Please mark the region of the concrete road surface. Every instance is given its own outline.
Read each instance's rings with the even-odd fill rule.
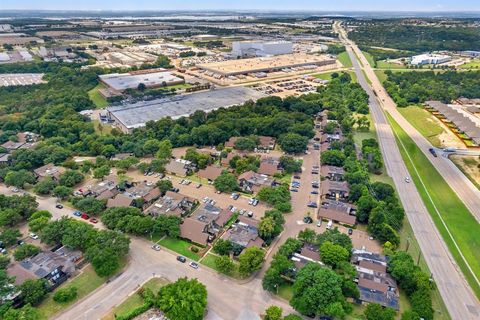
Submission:
[[[409,175],[395,140],[393,132],[379,103],[370,86],[366,80],[356,55],[361,56],[363,66],[368,66],[368,63],[358,48],[346,37],[346,33],[337,23],[335,27],[340,33],[340,37],[346,46],[349,55],[352,61],[354,69],[360,84],[368,93],[370,108],[377,132],[382,153],[388,174],[392,177],[408,218],[429,268],[431,272],[452,319],[480,319],[480,303],[465,280],[461,271],[455,262],[441,236],[435,226],[416,188],[414,183],[406,183],[405,178]],[[378,81],[371,68],[364,68],[365,72],[372,82],[377,83],[376,87],[380,86]],[[409,134],[418,135],[418,132],[411,132],[401,122],[400,124]],[[386,99],[383,94],[379,99]],[[376,88],[377,92],[384,89]]]

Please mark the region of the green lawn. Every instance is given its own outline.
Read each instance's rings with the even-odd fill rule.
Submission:
[[[379,69],[405,69],[405,67],[406,66],[395,63],[388,62],[385,60],[380,60],[382,61],[377,61],[376,68]]]
[[[462,65],[458,68],[462,69],[480,69],[480,59],[477,59]]]
[[[293,297],[293,292],[292,285],[290,284],[286,284],[281,286],[280,285],[278,292],[278,296],[288,301]]]
[[[348,68],[352,68],[353,66],[352,62],[347,52],[345,51],[341,53],[337,56],[337,58],[341,63],[344,67]]]
[[[219,272],[216,265],[216,259],[219,257],[211,253],[209,253],[199,262],[202,264],[206,266]],[[242,278],[238,272],[238,263],[234,261],[234,262],[236,265],[236,269],[231,276],[232,277],[238,279],[242,279]]]
[[[362,51],[363,54],[372,68],[376,67],[375,66],[375,60],[371,54],[365,51]]]
[[[438,136],[445,131],[438,123],[435,118],[431,113],[424,109],[418,106],[410,106],[403,108],[396,108],[408,121],[416,129],[433,145],[437,147],[441,147],[441,142]]]
[[[103,320],[114,320],[116,315],[121,316],[142,305],[143,305],[144,301],[143,299],[137,291],[126,299],[119,305],[114,308],[108,315],[103,318]],[[152,278],[141,287],[147,289],[148,288],[152,290],[156,294],[160,288],[168,283],[168,280],[161,278]]]
[[[73,285],[78,288],[78,296],[77,301],[82,298],[86,296],[92,292],[105,282],[106,278],[99,277],[90,265],[85,268],[81,274],[69,281],[62,285],[61,287]],[[51,319],[53,315],[57,314],[71,305],[76,301],[74,301],[67,303],[58,303],[53,300],[53,293],[50,293],[44,301],[40,305],[38,308],[42,319]]]
[[[357,78],[355,72],[351,71],[330,71],[332,72],[328,72],[316,74],[311,75],[313,76],[320,79],[327,80],[331,80],[331,76],[333,73],[337,73],[338,74],[342,72],[347,72],[351,77],[353,82],[357,82]]]
[[[448,247],[476,295],[480,298],[480,286],[474,276],[480,278],[480,226],[473,216],[454,192],[413,141],[395,121],[388,115],[389,120],[395,133],[400,149],[403,158],[415,184],[430,214]],[[468,262],[470,269],[466,266]]]
[[[200,257],[199,255],[191,251],[190,248],[195,245],[191,243],[181,239],[175,239],[166,237],[158,242],[158,244],[178,253],[179,254],[184,256],[195,261],[199,261]]]
[[[91,101],[95,104],[96,108],[100,109],[108,106],[108,103],[106,99],[102,96],[98,90],[105,87],[101,84],[98,84],[97,86],[88,92],[89,97]]]

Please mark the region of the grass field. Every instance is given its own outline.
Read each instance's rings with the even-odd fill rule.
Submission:
[[[168,237],[159,241],[158,244],[178,253],[179,254],[184,256],[197,262],[200,258],[200,256],[190,250],[190,247],[194,246],[193,245],[193,244],[184,240],[180,239],[176,239],[168,238]]]
[[[320,79],[327,80],[331,80],[331,76],[333,73],[337,73],[346,72],[351,76],[353,82],[357,82],[357,78],[355,72],[351,71],[333,71],[331,72],[322,73],[311,75],[313,76]]]
[[[376,66],[377,69],[405,69],[405,66],[403,65],[398,64],[385,61],[386,60],[380,60],[382,61],[377,61]]]
[[[408,121],[416,129],[433,145],[437,147],[441,147],[441,142],[439,136],[444,130],[437,122],[433,115],[424,109],[420,107],[416,106],[411,106],[403,108],[396,108]]]
[[[344,67],[349,68],[353,67],[352,61],[351,60],[347,52],[345,51],[341,53],[337,56],[337,59],[341,62]]]
[[[213,254],[209,253],[199,262],[202,264],[208,267],[217,271],[217,272],[221,272],[217,269],[216,263],[216,259],[219,257]],[[242,279],[242,278],[238,272],[238,263],[234,261],[234,262],[236,265],[236,269],[230,276],[237,279]]]
[[[104,283],[106,279],[98,276],[96,274],[92,267],[90,265],[85,268],[81,274],[69,281],[62,285],[60,288],[66,286],[75,286],[78,290],[78,296],[76,300],[77,301],[88,295]],[[44,301],[40,305],[38,308],[42,319],[51,319],[53,315],[57,314],[71,305],[75,303],[75,301],[70,302],[66,303],[58,303],[53,300],[53,295],[51,292]]]
[[[459,68],[462,69],[480,69],[480,59],[476,59],[476,60],[469,62],[460,66]]]
[[[472,215],[455,193],[431,164],[414,142],[392,118],[388,115],[391,124],[399,144],[401,153],[403,158],[415,184],[430,214],[449,249],[476,295],[480,298],[480,286],[475,278],[480,278],[480,226]],[[467,262],[470,267],[468,269]]]
[[[98,90],[105,87],[101,84],[98,84],[97,86],[88,92],[89,97],[91,101],[95,104],[96,108],[99,109],[104,108],[108,106],[108,103],[106,99],[102,96]]]
[[[119,305],[114,308],[107,316],[103,317],[103,320],[114,320],[116,315],[121,316],[134,309],[143,305],[144,301],[142,297],[136,292],[130,296]],[[142,288],[148,288],[156,294],[160,288],[168,283],[168,280],[161,278],[152,278],[142,286]]]
[[[362,51],[363,54],[372,68],[373,68],[377,65],[375,65],[375,60],[371,54],[365,51]]]

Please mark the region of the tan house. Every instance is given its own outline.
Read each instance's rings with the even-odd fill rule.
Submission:
[[[48,178],[49,177],[56,181],[60,180],[60,175],[66,171],[66,169],[62,167],[56,166],[54,164],[50,163],[50,164],[45,165],[34,170],[34,174],[37,178],[38,179]]]
[[[205,167],[205,169],[198,170],[198,176],[201,178],[208,179],[206,180],[213,181],[221,175],[224,169],[224,168],[212,165]]]

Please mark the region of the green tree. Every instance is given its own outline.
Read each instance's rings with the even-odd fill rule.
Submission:
[[[9,308],[2,317],[3,320],[40,320],[41,318],[38,309],[34,308],[30,304],[26,304],[21,308],[16,309],[12,308]]]
[[[168,318],[173,320],[177,319],[188,320],[202,320],[205,314],[207,303],[207,291],[205,286],[196,279],[189,280],[186,278],[180,278],[175,282],[164,286],[158,291],[156,302],[156,306],[165,313]]]
[[[282,319],[285,320],[301,320],[303,319],[299,316],[294,314],[291,314],[286,316]]]
[[[68,187],[72,187],[78,184],[83,181],[84,177],[81,173],[75,170],[67,170],[67,171],[63,173],[60,175],[59,184],[62,186]]]
[[[297,160],[290,156],[284,156],[280,157],[280,165],[284,170],[284,172],[289,173],[301,172],[301,162]]]
[[[257,143],[254,139],[247,137],[239,137],[235,142],[235,149],[242,150],[247,150],[252,151],[256,148],[257,144]]]
[[[51,191],[55,188],[56,184],[56,183],[52,178],[48,177],[47,177],[43,179],[39,181],[38,181],[34,187],[34,192],[41,195],[45,195],[50,194]]]
[[[6,175],[4,179],[5,184],[8,186],[14,186],[18,188],[24,188],[26,184],[33,184],[35,183],[35,179],[32,173],[26,170],[20,170],[18,171],[9,171]]]
[[[238,257],[239,263],[239,271],[242,276],[247,276],[260,269],[262,265],[265,254],[263,250],[256,247],[251,247],[246,249],[245,249],[243,253]]]
[[[110,174],[110,167],[106,165],[99,167],[94,170],[93,174],[94,178],[98,179],[102,179],[102,181],[104,177]]]
[[[50,212],[45,210],[41,211],[38,211],[33,214],[32,215],[28,220],[29,222],[29,229],[34,232],[37,232],[42,230],[47,225],[49,221],[52,216]]]
[[[331,270],[314,263],[309,263],[297,273],[296,281],[293,286],[293,296],[290,303],[297,311],[305,315],[318,315],[325,314],[331,304],[337,302],[344,303],[345,300],[342,294],[341,285],[343,280],[335,272]]]
[[[218,256],[220,257],[216,257],[215,264],[219,272],[229,275],[232,274],[235,269],[235,265],[231,258],[227,256]]]
[[[41,250],[40,248],[34,245],[30,244],[24,244],[24,245],[17,247],[17,248],[14,252],[14,256],[15,260],[19,261],[24,260],[24,259],[35,255],[39,253]]]
[[[344,164],[346,158],[345,154],[342,151],[338,150],[328,150],[321,153],[321,163],[327,165],[337,166],[342,167]]]
[[[367,320],[394,320],[395,318],[396,313],[394,309],[390,308],[384,308],[380,305],[376,303],[369,303],[364,311],[364,315]]]
[[[157,186],[160,190],[162,195],[165,195],[165,193],[173,188],[173,185],[171,181],[166,179],[162,180],[159,180],[156,184]]]
[[[74,191],[70,188],[65,186],[60,185],[55,187],[52,192],[54,196],[60,199],[65,199],[69,197],[72,193]]]
[[[281,308],[277,306],[271,306],[266,309],[265,314],[264,320],[281,320],[283,311],[282,308]]]
[[[0,258],[0,270],[4,270],[7,269],[8,265],[10,264],[10,259],[9,257],[5,255],[1,255]]]
[[[93,197],[85,197],[75,203],[75,206],[78,210],[86,212],[90,214],[98,215],[99,214],[105,210],[106,206],[106,204],[104,200],[98,200]]]
[[[21,221],[22,217],[18,212],[17,210],[13,209],[3,209],[5,210],[0,210],[0,226],[8,226],[10,227],[15,225],[19,222]]]
[[[168,160],[171,158],[172,154],[172,142],[171,144],[170,140],[162,140],[158,145],[158,150],[156,153],[156,157],[159,159]]]
[[[287,133],[283,135],[282,135],[279,140],[278,142],[283,151],[287,153],[299,153],[303,152],[307,149],[308,139],[308,138],[300,135],[296,133]]]
[[[269,239],[273,238],[275,229],[275,222],[272,217],[262,217],[262,218],[259,224],[258,229],[259,236],[263,239]]]
[[[133,156],[130,156],[116,162],[115,166],[120,169],[127,170],[128,170],[133,166],[139,163],[139,159]]]
[[[63,303],[67,302],[72,301],[77,298],[77,288],[72,285],[57,289],[54,294],[53,299],[55,302]]]
[[[16,244],[18,237],[19,239],[22,235],[18,229],[16,229],[8,228],[3,231],[0,236],[0,240],[4,243],[4,245],[8,247],[13,245]]]
[[[214,184],[216,190],[223,192],[232,192],[238,189],[238,185],[236,177],[232,174],[225,171],[222,174],[215,179]]]
[[[23,302],[35,306],[42,302],[45,297],[47,293],[46,284],[47,286],[46,280],[42,279],[35,279],[37,280],[28,279],[22,283],[19,287],[21,294],[20,296]]]
[[[213,247],[213,251],[218,254],[221,255],[229,255],[233,249],[233,245],[231,241],[219,238],[215,243]]]
[[[322,262],[335,268],[342,262],[348,261],[349,257],[349,252],[343,247],[339,245],[334,244],[328,241],[326,241],[321,245],[320,250],[320,254]]]

